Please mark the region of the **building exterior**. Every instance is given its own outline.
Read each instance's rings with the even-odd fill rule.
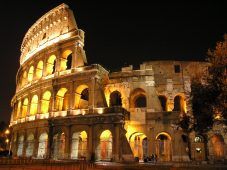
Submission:
[[[140,69],[134,71],[133,66],[124,67],[118,72],[110,73],[99,64],[88,65],[84,48],[84,32],[78,28],[73,13],[66,4],[62,4],[44,15],[29,29],[24,38],[21,46],[20,67],[17,74],[17,84],[16,93],[11,102],[13,109],[11,119],[12,137],[11,144],[14,157],[30,157],[38,159],[78,159],[85,156],[87,159],[119,161],[132,161],[136,158],[142,160],[144,156],[156,154],[159,161],[189,161],[189,155],[195,160],[218,159],[225,159],[227,138],[225,134],[218,136],[206,145],[203,137],[192,133],[189,138],[179,129],[175,125],[182,114],[190,112],[191,108],[189,100],[190,94],[190,79],[201,74],[206,68],[206,63],[200,62],[176,61],[155,61],[145,62],[140,65]],[[210,133],[210,138],[220,133],[216,131]],[[189,154],[189,146],[192,152]]]

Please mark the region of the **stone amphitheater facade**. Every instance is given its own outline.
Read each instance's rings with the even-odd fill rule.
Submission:
[[[83,157],[87,159],[121,161],[141,160],[145,157],[155,153],[160,161],[189,161],[189,146],[192,150],[191,157],[196,160],[206,160],[208,155],[212,159],[217,153],[210,142],[209,146],[211,152],[207,153],[203,137],[194,133],[190,135],[190,139],[179,129],[175,125],[182,114],[190,114],[191,108],[189,99],[190,95],[190,81],[192,76],[198,76],[207,68],[207,64],[203,62],[181,61],[152,61],[142,63],[139,69],[133,69],[133,66],[124,67],[118,72],[109,72],[99,64],[88,65],[84,48],[84,31],[80,30],[77,26],[73,13],[66,4],[61,4],[44,15],[32,25],[25,35],[21,47],[20,66],[16,78],[17,85],[15,94],[11,102],[13,109],[10,125],[12,132],[11,147],[14,157],[27,157],[37,159],[78,159]],[[189,139],[191,144],[187,145]]]

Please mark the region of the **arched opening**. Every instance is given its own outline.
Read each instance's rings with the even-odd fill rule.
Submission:
[[[175,95],[174,102],[174,107],[173,111],[178,111],[185,112],[186,110],[186,103],[184,99],[185,98],[179,95],[177,95],[176,97]]]
[[[162,111],[167,111],[167,98],[165,96],[161,95],[160,94],[159,99],[162,109]]]
[[[55,135],[54,134],[53,141],[54,147],[53,158],[56,159],[62,159],[64,158],[65,150],[65,134],[63,133],[59,133]]]
[[[140,160],[143,160],[144,156],[148,156],[148,141],[147,137],[144,133],[136,132],[134,133],[129,137],[129,141],[134,157]]]
[[[56,98],[56,107],[57,111],[61,111],[69,109],[68,108],[69,100],[68,102],[69,98],[69,94],[66,94],[67,91],[69,91],[65,88],[61,88],[57,93]]]
[[[72,65],[72,51],[71,50],[67,50],[63,52],[61,62],[60,69],[61,71],[69,69],[71,69]]]
[[[18,144],[17,155],[19,157],[23,156],[23,152],[24,142],[24,137],[25,136],[21,135],[18,140]]]
[[[34,68],[32,65],[29,69],[28,76],[28,82],[31,82],[33,80]]]
[[[121,93],[119,91],[115,91],[111,93],[110,96],[110,106],[122,106],[122,104]]]
[[[130,108],[143,108],[147,106],[146,98],[146,94],[144,90],[140,88],[136,88],[138,89],[133,90],[130,96]]]
[[[24,71],[22,77],[22,82],[21,83],[23,87],[26,83],[27,81],[27,73],[28,72]]]
[[[224,150],[225,146],[224,140],[222,136],[223,135],[217,134],[213,136],[212,135],[211,141],[211,145],[212,143],[214,157],[216,160],[220,160],[224,158],[225,154]]]
[[[80,132],[77,132],[73,133],[72,137],[71,148],[71,158],[73,159],[77,159],[81,157],[87,157],[87,133],[84,131]]]
[[[22,109],[22,118],[26,117],[28,108],[28,98],[25,98],[23,102]]]
[[[47,150],[48,142],[47,144],[48,140],[48,136],[47,133],[42,133],[39,138],[38,150],[38,154],[37,157],[42,159],[45,158],[46,158],[47,154]]]
[[[19,101],[17,105],[17,114],[16,119],[21,118],[21,101]]]
[[[96,156],[97,160],[108,160],[108,161],[112,159],[112,150],[113,144],[112,144],[113,142],[112,135],[111,131],[107,130],[106,130],[102,132],[100,136],[100,141],[96,151]]]
[[[35,94],[32,98],[30,108],[30,115],[34,115],[37,114],[38,104],[38,96],[36,95]]]
[[[55,55],[51,55],[48,59],[47,62],[46,71],[46,75],[49,75],[54,73],[55,72],[56,62],[56,56]]]
[[[39,79],[42,77],[43,73],[43,61],[39,61],[36,68],[36,78]]]
[[[170,161],[172,157],[171,141],[171,137],[167,133],[163,132],[159,134],[156,137],[156,152],[157,156],[160,161]]]
[[[41,107],[41,113],[48,113],[49,111],[50,100],[51,96],[51,92],[49,91],[45,91],[47,92],[44,92],[42,96]]]
[[[34,135],[33,134],[29,134],[29,136],[27,138],[27,144],[26,153],[26,157],[31,157],[33,155],[34,143]]]
[[[80,85],[76,90],[75,97],[75,109],[87,109],[88,107],[89,95],[89,91],[88,86],[84,85]]]

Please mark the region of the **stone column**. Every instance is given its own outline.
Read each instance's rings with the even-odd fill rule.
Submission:
[[[119,142],[120,138],[120,129],[118,123],[116,126],[115,124],[114,132],[115,130],[114,134],[115,132],[114,139],[113,146],[114,144],[113,149],[113,155],[114,161],[119,161],[120,159],[120,154],[119,156],[120,152],[120,146],[121,148],[120,144],[120,140]]]
[[[24,133],[24,137],[23,146],[22,157],[26,157],[27,141],[27,133],[26,129]]]
[[[95,142],[94,141],[93,128],[90,124],[89,126],[88,135],[88,150],[87,159],[90,160],[91,160],[91,155],[95,153],[95,147],[93,147]]]
[[[67,131],[67,135],[64,137],[66,137],[65,140],[65,157],[63,158],[68,159],[70,159],[71,147],[71,125],[66,127]]]
[[[38,153],[39,137],[38,134],[38,130],[36,127],[34,135],[34,146],[33,153],[33,157],[37,157]]]

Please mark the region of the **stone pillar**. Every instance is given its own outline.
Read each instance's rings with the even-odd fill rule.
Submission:
[[[23,148],[22,157],[26,157],[27,141],[27,132],[25,129],[24,135]]]
[[[53,126],[54,126],[52,122],[53,121],[49,121],[49,131],[48,135],[49,133],[48,137],[48,141],[47,154],[47,159],[51,159],[52,158],[53,146]]]
[[[114,131],[114,135],[113,150],[113,155],[114,161],[120,161],[120,154],[119,156],[120,152],[120,146],[121,148],[120,144],[120,140],[119,142],[120,138],[120,129],[118,123],[116,126],[115,124]]]
[[[89,126],[88,133],[88,150],[87,159],[90,160],[91,160],[91,155],[94,154],[95,154],[95,147],[93,147],[95,142],[94,141],[93,128],[90,124]]]
[[[70,159],[71,147],[71,140],[72,142],[71,138],[72,140],[71,131],[71,126],[67,126],[66,129],[67,127],[66,131],[67,129],[67,133],[65,137],[65,157],[64,158],[66,159]]]
[[[38,134],[38,130],[36,127],[34,135],[34,144],[33,153],[33,157],[37,157],[38,153],[39,137]]]

